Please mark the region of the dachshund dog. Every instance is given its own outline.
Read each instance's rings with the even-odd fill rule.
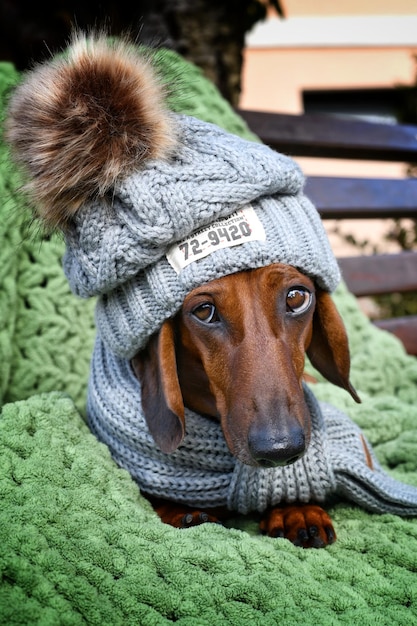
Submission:
[[[188,294],[179,313],[164,323],[159,333],[152,336],[147,346],[132,359],[132,367],[141,385],[143,410],[152,436],[162,451],[169,453],[176,449],[185,433],[184,406],[220,423],[227,444],[232,454],[243,463],[262,468],[270,468],[295,462],[304,454],[309,444],[311,425],[302,387],[306,353],[314,367],[331,382],[347,390],[357,402],[361,402],[349,381],[350,358],[346,332],[341,318],[329,294],[316,287],[311,279],[288,265],[275,264],[262,268],[231,274],[198,287]],[[303,547],[322,547],[335,541],[336,534],[328,514],[316,504],[276,506],[265,513],[260,523],[261,530],[272,537],[282,536]],[[186,527],[205,522],[217,522],[224,518],[224,512],[217,510],[199,511],[181,504],[154,500],[154,505],[162,520],[177,527]]]

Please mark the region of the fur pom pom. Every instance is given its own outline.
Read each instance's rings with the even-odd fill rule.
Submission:
[[[26,76],[11,98],[6,125],[6,136],[16,161],[22,165],[29,177],[27,187],[36,205],[40,216],[50,226],[64,228],[82,204],[92,198],[105,196],[118,179],[126,177],[148,159],[169,157],[175,147],[176,135],[172,116],[165,105],[165,93],[149,61],[131,44],[123,40],[111,41],[103,35],[92,36],[76,35],[66,54],[38,66]]]

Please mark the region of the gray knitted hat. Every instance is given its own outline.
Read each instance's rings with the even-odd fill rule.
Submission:
[[[88,206],[76,216],[75,227],[68,236],[64,268],[73,291],[82,296],[100,295],[97,306],[97,325],[102,338],[117,355],[131,357],[161,325],[163,321],[178,312],[187,293],[202,283],[239,271],[280,262],[294,266],[315,279],[322,288],[332,291],[338,283],[339,271],[317,211],[302,193],[303,178],[296,163],[262,145],[242,140],[214,126],[190,117],[177,116],[175,121],[178,132],[178,146],[169,161],[152,161],[115,186],[112,209],[105,214],[98,204]]]
[[[245,269],[256,268],[278,262],[290,264],[314,279],[321,288],[332,291],[339,283],[339,270],[318,213],[303,193],[304,177],[295,162],[263,145],[241,139],[211,124],[167,111],[160,88],[149,64],[127,45],[79,39],[66,56],[36,70],[17,91],[12,102],[8,133],[15,150],[31,175],[31,187],[43,215],[56,225],[65,222],[66,252],[63,266],[73,292],[83,297],[98,296],[96,320],[98,331],[106,345],[119,356],[131,358],[163,323],[179,310],[186,294],[200,284]],[[28,137],[28,119],[32,130]]]

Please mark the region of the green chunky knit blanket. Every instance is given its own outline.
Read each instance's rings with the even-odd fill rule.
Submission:
[[[94,302],[81,300],[71,294],[60,265],[64,243],[57,237],[46,238],[30,227],[17,172],[11,165],[5,146],[0,145],[0,397],[2,404],[0,423],[0,625],[165,625],[174,621],[185,626],[252,625],[417,624],[417,519],[367,513],[346,501],[332,502],[329,508],[339,540],[326,550],[301,550],[287,541],[259,536],[255,517],[236,517],[228,528],[207,524],[181,532],[161,523],[127,472],[116,467],[106,447],[89,432],[84,420],[86,388],[94,337]],[[417,360],[406,355],[397,339],[373,327],[359,309],[354,297],[341,285],[334,297],[349,332],[352,356],[352,380],[364,403],[356,406],[346,393],[321,379],[314,387],[315,396],[345,411],[363,429],[384,469],[395,478],[417,486]],[[171,103],[174,109],[215,123],[248,138],[249,131],[198,70],[170,52],[155,53],[155,61],[168,83],[174,77],[179,86],[172,92]],[[7,93],[20,78],[10,63],[0,64],[1,115],[5,108]]]

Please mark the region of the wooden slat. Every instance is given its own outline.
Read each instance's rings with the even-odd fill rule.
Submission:
[[[266,144],[279,151],[295,156],[305,156],[417,163],[417,126],[392,125],[346,120],[326,115],[291,115],[239,110],[251,129]],[[364,179],[316,176],[307,178],[306,193],[311,199],[324,219],[392,218],[407,217],[417,219],[417,179]],[[343,277],[350,291],[357,296],[368,296],[398,292],[417,291],[417,251],[391,255],[358,256],[339,259]],[[417,315],[392,319],[374,321],[376,325],[396,335],[403,343],[408,353],[417,355]]]
[[[417,179],[413,178],[401,179],[386,179],[310,176],[306,182],[305,192],[315,205],[320,213],[323,219],[357,219],[380,218],[398,218],[402,217],[417,218]]]
[[[345,257],[338,259],[343,278],[350,291],[357,296],[363,296],[384,294],[395,292],[417,291],[417,252],[405,252],[396,254],[385,254],[366,256]]]
[[[239,113],[245,120],[250,128],[264,143],[281,152],[296,156],[315,156],[319,157],[412,162],[417,161],[417,126],[407,125],[390,125],[363,121],[342,119],[334,116],[317,114],[293,115],[244,110],[239,109]]]
[[[415,355],[417,356],[417,316],[409,316],[405,317],[401,317],[384,320],[378,320],[374,322],[376,326],[392,333],[401,340],[408,354]]]

